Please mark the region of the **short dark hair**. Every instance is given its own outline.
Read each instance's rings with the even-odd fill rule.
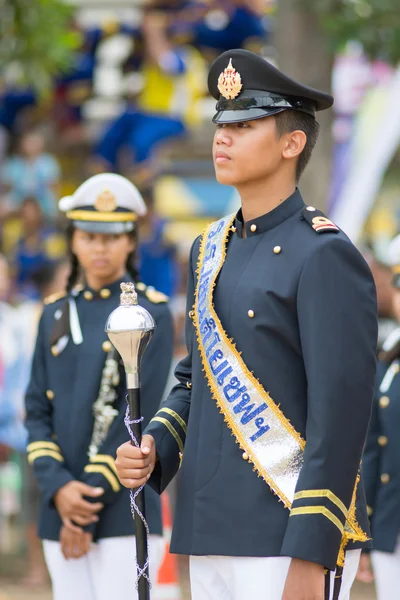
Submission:
[[[314,117],[303,112],[292,110],[285,110],[276,115],[275,118],[277,132],[279,137],[297,130],[301,130],[306,134],[307,140],[304,148],[301,154],[299,155],[296,167],[296,181],[298,181],[310,160],[314,148],[318,138],[319,130],[319,124]]]

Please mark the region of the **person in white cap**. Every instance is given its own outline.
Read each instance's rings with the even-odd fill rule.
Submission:
[[[400,442],[399,434],[400,425],[400,325],[388,335],[383,345],[379,357],[375,398],[372,413],[362,465],[373,541],[372,553],[364,552],[361,558],[358,574],[358,579],[365,582],[375,580],[378,600],[397,600],[399,593],[397,586],[400,573]],[[393,272],[392,284],[394,289],[392,303],[392,309],[396,320],[400,324],[400,234],[391,241],[388,250],[388,260]]]
[[[137,219],[146,213],[146,207],[140,193],[127,179],[115,174],[99,174],[84,182],[73,195],[62,199],[59,206],[70,222],[68,233],[71,269],[66,292],[54,295],[48,299],[40,322],[30,381],[26,396],[26,425],[29,433],[28,458],[34,469],[42,494],[39,523],[39,535],[43,540],[45,557],[53,585],[54,600],[106,600],[135,595],[135,553],[134,526],[130,510],[129,492],[120,486],[114,464],[116,449],[126,437],[124,422],[126,388],[123,368],[104,331],[105,319],[119,303],[121,282],[133,281],[140,296],[139,302],[153,315],[157,325],[153,339],[144,357],[142,368],[143,413],[146,424],[158,409],[170,367],[173,340],[172,323],[166,296],[140,283],[135,266],[135,253],[137,242]],[[150,488],[146,493],[147,519],[150,529],[150,575],[154,581],[164,553],[160,499]]]

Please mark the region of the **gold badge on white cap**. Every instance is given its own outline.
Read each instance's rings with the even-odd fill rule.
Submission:
[[[222,96],[227,99],[232,99],[236,98],[239,94],[243,86],[242,85],[241,76],[239,72],[233,67],[231,58],[228,65],[225,69],[219,76],[218,81],[218,89]]]
[[[110,212],[114,211],[117,207],[117,201],[115,195],[110,191],[106,189],[98,195],[94,204],[96,210],[103,212]]]

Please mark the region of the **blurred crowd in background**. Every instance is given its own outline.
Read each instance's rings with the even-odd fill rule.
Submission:
[[[20,553],[24,539],[29,539],[31,562],[27,577],[30,584],[43,582],[44,568],[35,551],[34,533],[36,492],[24,455],[23,400],[43,298],[64,288],[68,272],[64,224],[56,208],[59,198],[73,192],[84,179],[95,173],[114,171],[130,178],[141,190],[149,210],[146,220],[140,223],[140,271],[142,281],[170,296],[176,323],[177,356],[183,352],[183,329],[187,256],[192,242],[208,222],[237,209],[239,201],[234,191],[221,186],[214,181],[211,154],[213,101],[207,94],[207,69],[211,61],[223,51],[236,47],[250,48],[273,62],[280,62],[272,39],[277,3],[266,0],[157,0],[146,3],[119,1],[120,9],[112,12],[100,2],[81,2],[68,26],[78,41],[71,67],[53,76],[51,86],[42,94],[33,84],[23,84],[7,69],[0,70],[0,552]],[[333,128],[334,144],[332,174],[325,209],[347,232],[346,224],[371,265],[378,285],[381,323],[381,340],[392,328],[390,274],[385,248],[398,229],[399,182],[397,178],[399,134],[385,157],[380,157],[380,172],[372,170],[379,160],[374,153],[382,140],[384,129],[380,120],[383,103],[397,120],[400,106],[389,101],[397,88],[397,70],[383,59],[369,60],[358,42],[351,42],[334,57],[333,91],[336,98]],[[359,203],[349,207],[349,197],[358,198]]]
[[[125,9],[111,16],[102,7],[77,10],[69,26],[80,39],[70,68],[54,77],[45,95],[33,85],[14,84],[8,72],[0,73],[0,474],[0,553],[14,554],[28,549],[29,565],[26,577],[26,585],[41,585],[46,579],[46,572],[35,535],[37,490],[25,458],[26,434],[23,426],[25,389],[28,381],[37,325],[45,297],[65,288],[68,272],[67,247],[64,233],[65,225],[57,208],[59,198],[73,192],[84,179],[95,173],[113,171],[129,177],[140,189],[148,207],[147,219],[140,223],[140,272],[142,281],[170,296],[177,327],[177,354],[182,352],[185,303],[186,260],[192,239],[209,217],[207,206],[191,209],[190,190],[186,202],[173,191],[188,178],[194,178],[203,196],[210,202],[209,193],[219,195],[213,188],[213,172],[209,144],[213,104],[207,96],[207,70],[210,63],[220,52],[230,48],[247,47],[260,52],[267,47],[271,4],[262,0],[212,1],[157,0],[143,7],[124,1]],[[221,202],[211,210],[213,214],[226,210]],[[171,216],[175,206],[180,214]]]

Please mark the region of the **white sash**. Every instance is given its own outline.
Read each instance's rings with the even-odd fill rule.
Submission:
[[[291,507],[303,459],[304,441],[269,395],[246,366],[232,340],[229,340],[214,309],[212,295],[215,282],[225,260],[226,244],[233,219],[232,216],[220,220],[209,227],[204,235],[199,258],[199,268],[195,307],[195,323],[203,364],[212,394],[240,446],[245,452],[258,473],[268,484],[287,508]]]

